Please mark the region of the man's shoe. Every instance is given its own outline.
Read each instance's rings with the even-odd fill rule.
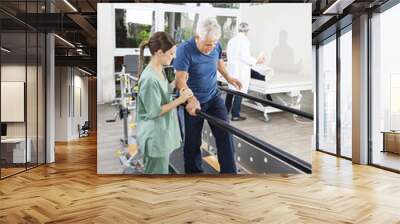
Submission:
[[[238,116],[240,117],[233,117],[232,116],[231,121],[243,121],[247,119],[248,118],[244,117]]]

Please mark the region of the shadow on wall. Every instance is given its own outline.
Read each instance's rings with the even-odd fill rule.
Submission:
[[[294,55],[294,51],[292,47],[288,44],[288,32],[285,30],[281,30],[279,33],[279,42],[277,46],[273,49],[271,56],[271,60],[270,64],[272,68],[273,68],[275,72],[294,73],[299,73],[302,69],[302,59],[300,59],[296,64],[295,62]]]

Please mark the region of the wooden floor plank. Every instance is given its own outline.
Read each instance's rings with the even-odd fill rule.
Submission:
[[[318,152],[313,152],[313,175],[232,176],[206,177],[202,176],[196,177],[155,177],[116,175],[96,175],[96,138],[92,136],[68,143],[56,144],[56,163],[42,166],[0,181],[0,223],[386,223],[400,223],[400,175],[369,166],[355,165],[348,161]]]

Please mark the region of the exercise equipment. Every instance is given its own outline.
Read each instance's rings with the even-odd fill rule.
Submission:
[[[129,129],[133,129],[136,127],[136,123],[130,119],[130,115],[132,115],[136,108],[136,103],[137,89],[138,91],[137,85],[138,79],[130,74],[125,72],[125,66],[122,66],[121,72],[114,73],[116,81],[119,85],[117,89],[117,97],[114,101],[113,105],[117,106],[117,111],[112,119],[106,120],[106,122],[114,122],[118,119],[122,120],[123,126],[123,136],[120,141],[121,141],[121,148],[116,150],[116,155],[118,156],[121,163],[124,174],[139,174],[143,173],[143,169],[142,156],[141,152],[136,142],[135,136],[130,136]]]

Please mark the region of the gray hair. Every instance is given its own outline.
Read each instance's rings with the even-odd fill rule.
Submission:
[[[245,22],[243,22],[239,24],[238,32],[239,30],[239,32],[243,32],[245,33],[249,31],[249,24]]]
[[[217,23],[216,19],[212,18],[207,18],[199,23],[196,30],[196,35],[202,40],[203,40],[207,37],[209,37],[213,38],[217,40],[221,37],[221,28],[219,24]]]

